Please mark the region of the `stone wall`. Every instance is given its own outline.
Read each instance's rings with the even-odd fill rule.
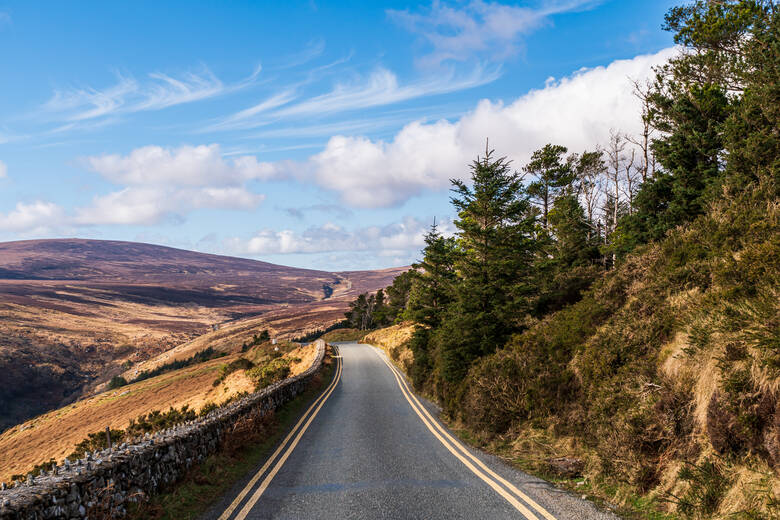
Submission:
[[[317,354],[311,367],[299,375],[282,381],[211,412],[207,416],[154,434],[139,438],[135,442],[122,444],[112,449],[93,453],[74,463],[67,462],[50,472],[17,484],[9,489],[0,489],[0,520],[9,520],[105,518],[111,516],[124,516],[128,502],[140,500],[179,480],[190,468],[218,450],[225,435],[239,420],[249,417],[260,418],[301,393],[321,367],[325,352],[325,342],[319,339],[316,343]]]

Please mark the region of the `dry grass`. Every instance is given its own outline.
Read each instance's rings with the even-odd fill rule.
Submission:
[[[400,324],[377,330],[370,333],[363,337],[360,342],[377,346],[385,350],[390,358],[399,363],[405,368],[410,367],[413,362],[414,358],[412,351],[408,347],[408,343],[414,333],[415,325],[412,323],[406,322]]]
[[[38,417],[4,432],[0,437],[0,453],[4,454],[0,464],[0,481],[8,480],[11,475],[28,471],[36,464],[52,458],[61,460],[72,452],[75,445],[91,433],[102,430],[107,426],[113,429],[124,429],[130,420],[154,410],[164,410],[186,406],[197,411],[207,403],[222,404],[240,392],[250,392],[254,390],[254,382],[248,378],[243,370],[231,373],[218,387],[212,384],[217,377],[220,366],[239,358],[240,352],[188,367],[97,395]],[[316,353],[313,345],[293,349],[284,356],[301,360],[291,364],[291,376],[305,371],[311,364]]]

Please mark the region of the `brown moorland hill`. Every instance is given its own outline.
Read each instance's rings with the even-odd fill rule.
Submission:
[[[403,269],[342,273],[287,267],[258,261],[195,252],[154,245],[128,242],[72,239],[0,242],[0,431],[26,419],[91,394],[101,383],[147,360],[151,360],[218,327],[234,326],[241,329],[230,345],[255,329],[269,328],[276,337],[291,337],[327,326],[343,318],[348,302],[361,292],[371,291],[390,284]]]

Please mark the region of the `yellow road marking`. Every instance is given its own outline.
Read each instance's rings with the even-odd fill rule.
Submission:
[[[472,464],[469,460],[464,457],[454,448],[437,432],[427,419],[417,408],[417,407],[407,394],[398,375],[388,363],[380,356],[380,359],[387,364],[396,380],[402,394],[409,403],[412,408],[432,434],[439,440],[441,444],[465,465],[473,473],[487,484],[527,518],[531,520],[538,520],[538,517],[522,504],[518,500]]]
[[[511,483],[506,480],[492,470],[472,454],[458,441],[451,436],[430,414],[413,393],[402,376],[401,380],[409,393],[421,409],[442,434],[450,440],[457,448],[489,474],[500,482],[519,497],[534,508],[547,520],[556,520],[554,516]],[[383,359],[394,372],[400,374],[397,368],[393,366]]]
[[[339,380],[335,377],[331,383],[306,411],[290,432],[275,451],[225,511],[220,516],[218,520],[227,520],[264,473],[282,451],[312,410],[316,407],[319,402],[323,400],[328,392]],[[337,363],[340,363],[339,356],[332,356],[337,358]]]
[[[297,434],[295,438],[287,449],[284,454],[271,471],[262,482],[259,487],[236,516],[234,520],[244,520],[256,503],[261,497],[269,485],[272,480],[284,464],[299,442],[301,438],[326,401],[334,390],[340,379],[343,369],[343,363],[339,355],[337,359],[337,372],[333,382],[317,407]]]

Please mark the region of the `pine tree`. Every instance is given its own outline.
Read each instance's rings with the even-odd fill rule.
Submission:
[[[425,236],[425,247],[423,251],[423,260],[413,265],[413,281],[409,296],[409,302],[404,316],[421,324],[416,329],[409,345],[414,355],[414,360],[411,370],[412,379],[415,386],[420,387],[429,380],[434,365],[431,341],[431,331],[440,326],[446,310],[454,298],[454,287],[456,283],[456,277],[454,265],[456,254],[456,243],[454,238],[441,236],[434,220],[430,230]]]
[[[455,269],[459,277],[455,301],[451,305],[437,336],[440,375],[446,383],[454,383],[462,378],[473,360],[495,350],[518,328],[519,319],[529,310],[533,262],[535,250],[534,234],[535,224],[533,214],[520,176],[513,171],[505,158],[493,159],[493,151],[486,151],[486,155],[472,164],[471,187],[459,180],[452,180],[454,195],[451,200],[459,215],[455,223],[458,230],[458,248],[461,253],[456,259]]]
[[[413,265],[415,277],[410,296],[410,302],[407,317],[428,327],[435,327],[440,324],[444,311],[453,298],[453,286],[456,278],[454,267],[456,252],[456,243],[454,238],[442,236],[434,220],[429,232],[425,235],[424,240],[426,245],[423,251],[423,258],[420,262]]]
[[[534,181],[528,184],[527,192],[531,199],[541,207],[542,213],[542,225],[544,229],[548,229],[548,215],[556,197],[564,188],[570,185],[575,178],[575,172],[571,169],[571,164],[564,159],[564,155],[567,151],[566,147],[558,145],[547,144],[541,149],[534,152],[529,163],[525,166],[524,171],[534,177]]]

